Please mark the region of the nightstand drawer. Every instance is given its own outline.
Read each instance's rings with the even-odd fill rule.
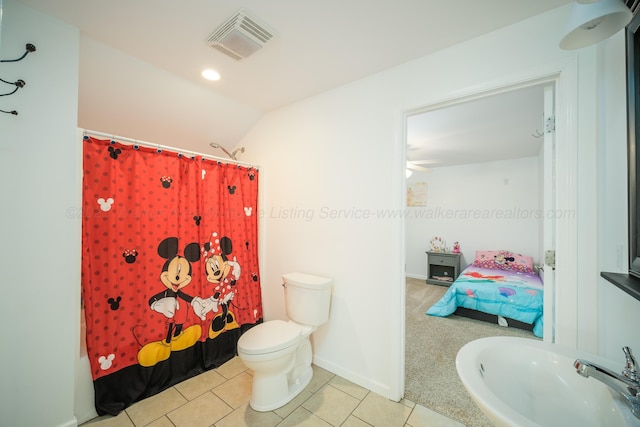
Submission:
[[[456,266],[457,261],[457,257],[439,255],[435,254],[430,254],[429,259],[429,263],[433,265],[450,266]]]

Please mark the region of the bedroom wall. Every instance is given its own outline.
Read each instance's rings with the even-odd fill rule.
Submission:
[[[0,248],[3,270],[2,344],[0,348],[0,424],[8,426],[40,427],[45,426],[75,426],[74,407],[74,386],[75,364],[79,354],[80,270],[80,219],[78,210],[80,194],[80,157],[77,136],[78,30],[32,10],[13,0],[4,0],[3,5],[1,58],[8,59],[19,57],[24,51],[26,43],[33,43],[37,49],[20,62],[0,64],[0,77],[6,80],[24,79],[26,86],[15,94],[0,99],[0,110],[17,109],[19,116],[0,114],[0,169],[3,206],[0,224]]]
[[[426,279],[425,251],[429,249],[429,242],[435,235],[443,238],[450,249],[455,241],[460,242],[462,254],[461,269],[473,262],[476,250],[507,250],[534,257],[534,263],[539,264],[540,207],[538,157],[517,159],[447,167],[435,168],[429,172],[415,172],[407,180],[407,185],[418,182],[427,182],[427,205],[423,207],[407,207],[406,234],[406,276]]]

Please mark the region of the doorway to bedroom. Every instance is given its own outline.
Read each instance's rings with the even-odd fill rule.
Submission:
[[[553,248],[553,221],[545,220],[545,213],[552,209],[554,127],[549,119],[554,113],[554,81],[544,81],[419,110],[407,116],[407,178],[407,214],[405,218],[406,286],[405,305],[405,397],[468,425],[491,425],[474,404],[464,405],[466,393],[455,372],[455,353],[465,343],[484,336],[499,335],[513,335],[539,339],[530,330],[515,328],[511,319],[498,323],[483,322],[456,315],[439,319],[424,314],[447,291],[448,287],[428,284],[429,270],[426,253],[433,246],[451,252],[455,245],[459,250],[460,271],[474,262],[476,251],[507,251],[531,257],[536,266],[543,266],[545,249]],[[547,280],[553,283],[553,277],[548,274]],[[544,333],[553,334],[549,326]],[[456,277],[443,277],[452,281]]]

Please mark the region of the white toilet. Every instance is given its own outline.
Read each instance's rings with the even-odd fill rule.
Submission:
[[[290,321],[272,320],[256,325],[241,336],[237,345],[239,358],[253,371],[253,385],[250,406],[257,411],[269,411],[285,405],[301,392],[309,383],[313,374],[311,365],[312,355],[310,336],[318,327],[328,321],[329,314],[332,280],[326,278],[300,273],[283,274],[286,313]]]

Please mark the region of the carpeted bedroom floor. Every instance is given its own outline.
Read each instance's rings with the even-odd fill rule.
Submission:
[[[446,318],[428,316],[424,313],[447,291],[447,287],[427,284],[421,279],[406,278],[406,328],[405,367],[405,398],[422,405],[457,421],[469,427],[492,427],[493,425],[473,402],[459,379],[455,366],[455,358],[459,349],[468,342],[488,336],[513,336],[537,339],[531,331],[505,327],[481,321],[453,315]]]

